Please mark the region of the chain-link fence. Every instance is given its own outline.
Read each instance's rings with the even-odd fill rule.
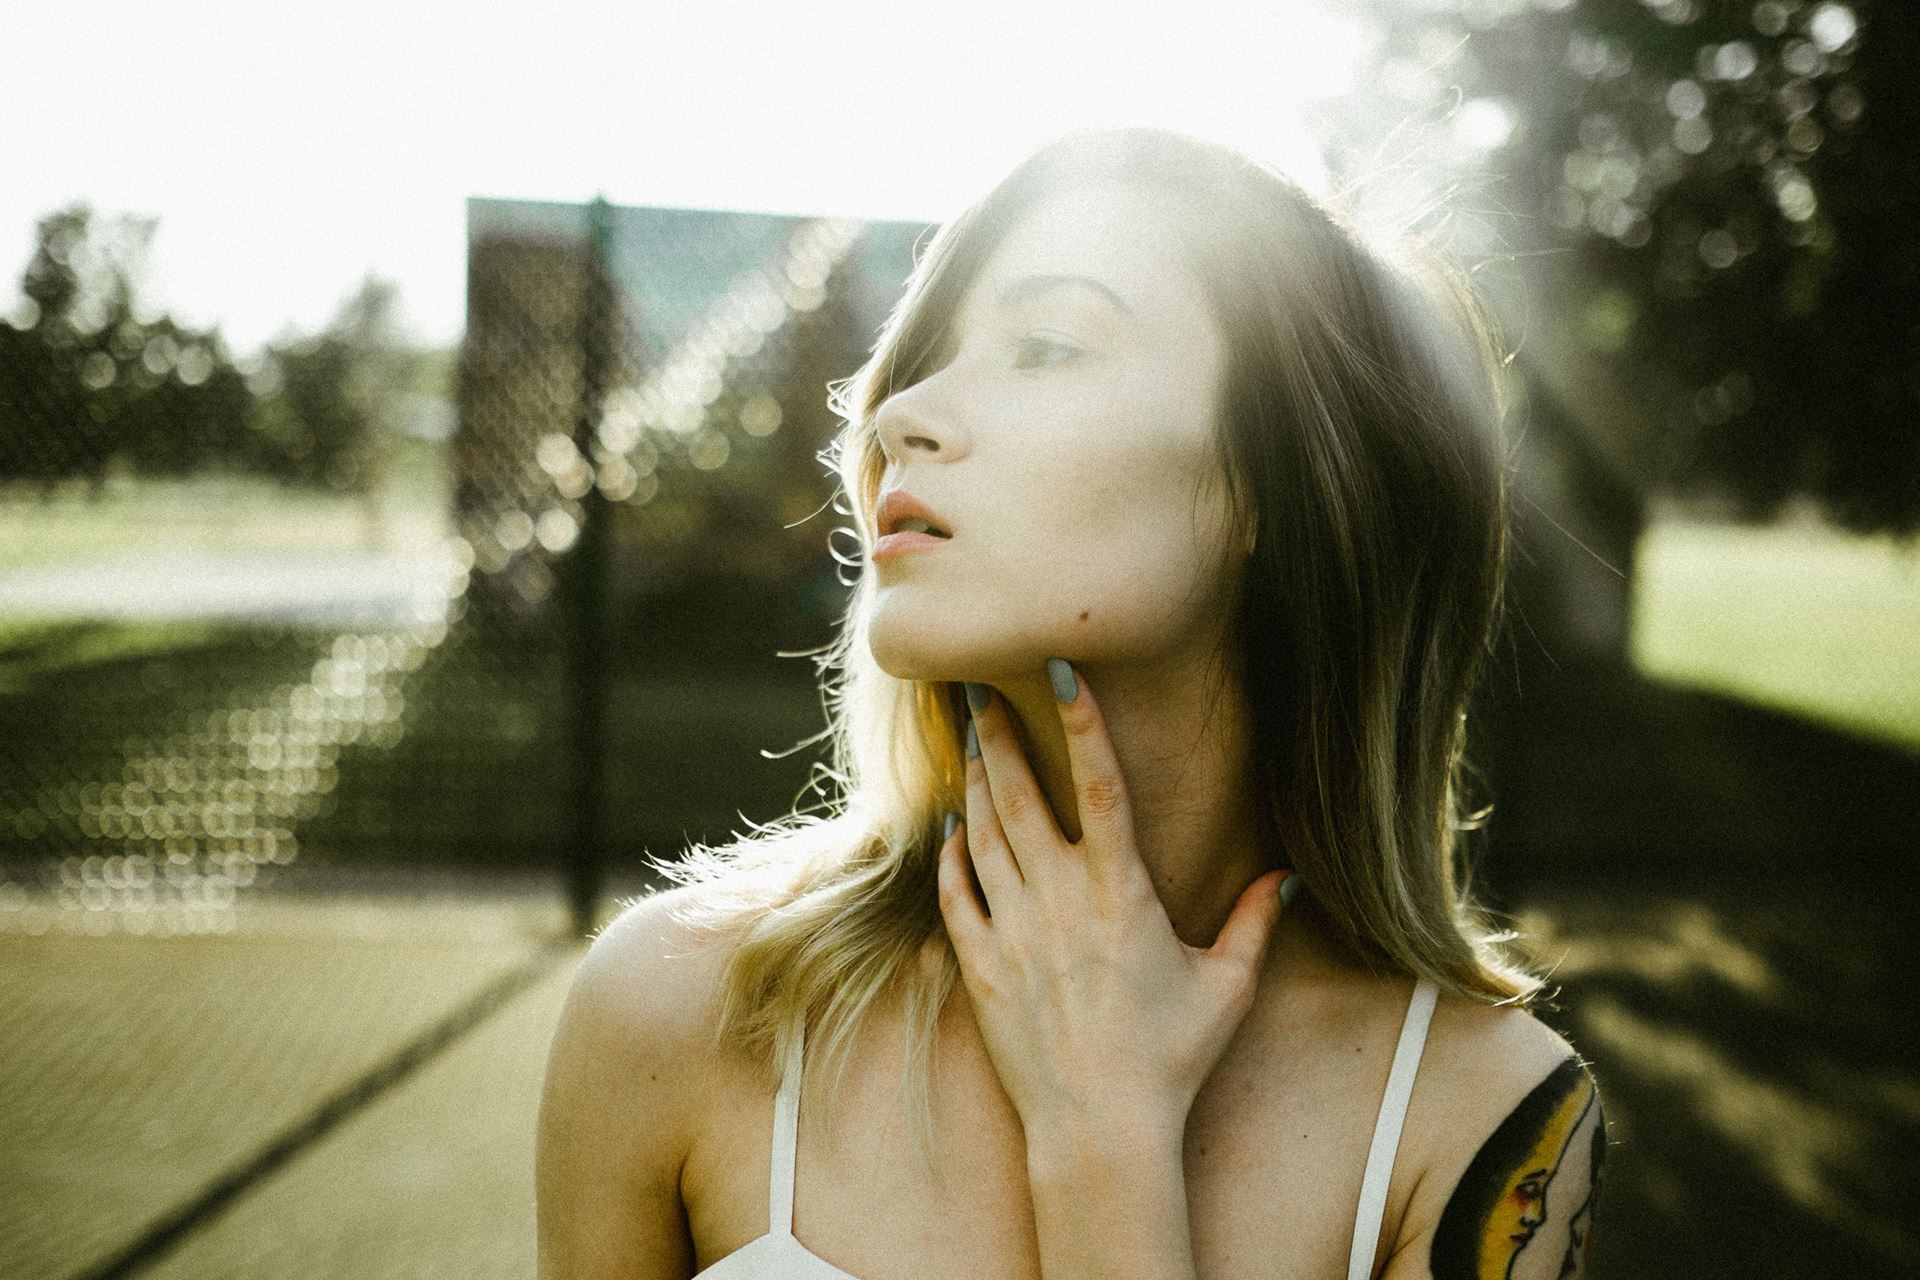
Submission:
[[[858,366],[903,283],[925,224],[477,199],[469,203],[468,325],[456,366],[443,535],[392,554],[342,557],[292,546],[195,548],[116,594],[144,591],[160,602],[141,624],[102,629],[101,652],[67,661],[94,629],[85,616],[26,624],[12,599],[0,705],[10,725],[0,745],[0,928],[205,932],[230,927],[237,897],[315,865],[571,866],[576,902],[593,894],[602,869],[725,834],[811,801],[824,718],[811,651],[830,641],[848,590],[831,548],[834,482],[820,455],[835,427],[826,385]],[[48,416],[86,411],[25,385],[18,360],[0,364],[0,397],[12,441],[94,439]],[[231,576],[226,610],[196,621],[165,617],[168,586],[207,585]],[[31,566],[33,548],[14,545],[9,560]]]

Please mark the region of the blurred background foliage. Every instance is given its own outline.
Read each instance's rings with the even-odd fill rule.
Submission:
[[[158,219],[125,216],[103,221],[83,202],[43,218],[10,323],[0,327],[0,367],[8,378],[12,430],[0,439],[0,481],[51,495],[61,482],[85,481],[91,496],[100,497],[110,475],[175,478],[208,472],[248,475],[301,487],[365,494],[376,482],[389,436],[398,425],[404,401],[436,367],[436,353],[408,348],[395,325],[396,286],[371,277],[345,302],[324,332],[269,345],[252,358],[237,364],[215,330],[189,331],[136,296]]]
[[[1920,330],[1913,300],[1920,281],[1920,246],[1910,232],[1920,165],[1908,133],[1920,112],[1911,71],[1920,47],[1912,6],[1739,0],[1585,0],[1554,13],[1472,27],[1454,68],[1468,98],[1502,103],[1514,129],[1505,139],[1502,195],[1525,213],[1515,250],[1552,282],[1551,296],[1563,309],[1531,316],[1530,332],[1562,329],[1628,398],[1634,412],[1610,416],[1607,436],[1663,492],[1730,499],[1739,518],[1767,517],[1796,497],[1810,498],[1842,528],[1912,537],[1920,523],[1920,434],[1912,429],[1920,385]]]

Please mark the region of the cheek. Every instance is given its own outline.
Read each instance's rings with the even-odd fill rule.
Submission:
[[[1192,478],[1170,465],[1157,471],[1116,469],[1102,482],[1081,487],[1074,502],[1039,524],[1020,522],[998,531],[1008,570],[995,594],[1022,621],[1072,638],[1075,651],[1089,657],[1141,656],[1176,644],[1181,636],[1204,626],[1220,605],[1225,586],[1224,516],[1205,492],[1196,497]]]
[[[1159,525],[1141,521],[1095,549],[1071,572],[1060,575],[1060,590],[1088,616],[1080,623],[1085,641],[1112,657],[1141,656],[1176,645],[1180,638],[1204,627],[1218,606],[1222,595],[1221,571],[1187,530],[1184,518],[1177,524]]]

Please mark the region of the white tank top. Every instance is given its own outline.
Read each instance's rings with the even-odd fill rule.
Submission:
[[[799,1059],[804,1051],[804,1035],[795,1037],[792,1061],[775,1100],[769,1198],[770,1230],[697,1274],[696,1280],[860,1280],[809,1251],[791,1231],[798,1109]],[[1403,1024],[1376,1123],[1363,1179],[1348,1263],[1348,1280],[1367,1280],[1371,1276],[1391,1174],[1408,1103],[1437,995],[1437,987],[1424,977],[1416,983]]]

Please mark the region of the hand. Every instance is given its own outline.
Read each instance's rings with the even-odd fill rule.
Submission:
[[[1277,890],[1288,872],[1270,871],[1247,886],[1211,948],[1191,948],[1176,935],[1137,848],[1127,791],[1101,713],[1085,681],[1054,659],[1073,700],[1059,704],[1082,829],[1078,843],[1065,840],[1017,742],[1009,713],[996,695],[973,713],[979,753],[967,759],[967,819],[950,833],[940,851],[939,902],[974,1012],[994,1066],[1029,1135],[1047,1127],[1167,1126],[1177,1138],[1195,1098],[1252,1004],[1266,944],[1284,901]],[[969,860],[979,880],[984,907],[967,874]]]

